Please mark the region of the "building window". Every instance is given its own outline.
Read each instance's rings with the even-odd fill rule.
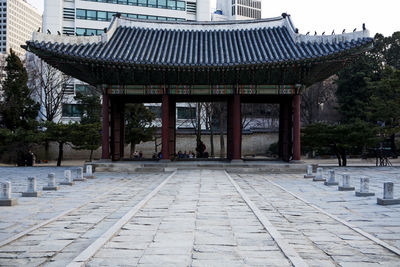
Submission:
[[[167,8],[167,0],[158,0],[158,2],[157,7],[160,8]]]
[[[80,93],[84,95],[93,95],[94,89],[94,88],[88,85],[84,84],[75,84],[75,93]]]
[[[65,117],[81,117],[81,113],[79,109],[79,105],[77,104],[63,104],[62,107],[62,116]]]
[[[176,1],[172,0],[168,0],[167,3],[167,8],[170,9],[176,9]]]
[[[196,117],[196,108],[188,107],[178,107],[177,110],[177,115],[178,119],[183,119],[188,120],[195,119]]]
[[[177,10],[185,10],[185,2],[183,1],[177,1],[176,4]]]

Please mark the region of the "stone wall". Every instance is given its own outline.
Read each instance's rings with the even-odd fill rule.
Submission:
[[[265,154],[269,148],[270,145],[278,141],[278,132],[265,132],[261,133],[242,134],[242,156]],[[195,151],[196,143],[196,136],[191,134],[177,134],[176,151]],[[48,155],[46,157],[44,147],[37,147],[33,150],[38,159],[56,160],[58,155],[58,143],[50,143]],[[64,146],[64,160],[73,159],[89,159],[90,151],[84,150],[75,150],[68,144]],[[150,158],[155,150],[155,141],[150,141],[137,145],[135,149],[137,151],[142,151],[146,158]],[[220,145],[220,135],[214,135],[214,143],[215,155],[219,157]],[[201,137],[206,146],[206,151],[210,153],[210,135],[205,134]],[[93,158],[98,160],[101,156],[101,148],[93,152]],[[125,147],[125,157],[129,157],[130,149],[129,145]],[[161,141],[161,137],[157,139],[158,145]],[[224,137],[225,145],[226,150],[226,134]],[[162,150],[160,144],[158,147],[158,151]]]

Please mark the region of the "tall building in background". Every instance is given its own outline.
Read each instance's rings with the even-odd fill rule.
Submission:
[[[216,10],[212,16],[213,20],[240,20],[257,19],[261,19],[262,0],[217,0],[216,5]]]
[[[210,0],[117,0],[77,0],[73,1],[59,0],[45,0],[44,4],[43,27],[45,31],[49,30],[54,33],[58,31],[64,34],[91,35],[97,35],[104,32],[104,28],[108,27],[113,15],[120,13],[124,16],[137,19],[171,21],[206,21],[211,19]]]
[[[11,48],[18,56],[23,57],[26,52],[21,46],[25,44],[26,41],[32,38],[32,32],[37,31],[42,25],[42,15],[33,7],[24,0],[0,0],[0,52],[3,54],[8,54]]]

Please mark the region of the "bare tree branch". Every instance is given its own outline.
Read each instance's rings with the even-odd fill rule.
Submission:
[[[67,97],[66,97],[68,86],[72,81],[72,77],[66,75],[55,68],[47,64],[35,56],[34,58],[27,63],[27,69],[29,77],[29,80],[28,84],[31,90],[33,97],[41,104],[40,115],[45,121],[54,121],[62,112],[62,104],[66,101]]]

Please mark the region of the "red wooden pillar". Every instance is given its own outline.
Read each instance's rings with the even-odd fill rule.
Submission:
[[[169,112],[169,96],[165,93],[162,97],[162,147],[161,151],[162,155],[162,160],[169,160],[169,154],[170,156],[169,149],[169,125],[170,127],[169,117],[170,113]]]
[[[280,143],[280,147],[282,151],[280,153],[283,161],[289,161],[290,159],[290,135],[291,137],[290,132],[291,131],[290,126],[291,114],[290,110],[290,106],[287,100],[285,98],[285,100],[281,102],[281,106],[280,111],[281,111],[280,118],[280,136],[282,139]]]
[[[102,99],[102,159],[109,159],[110,155],[110,143],[109,128],[110,124],[109,119],[109,98],[108,94],[104,93]]]
[[[293,101],[293,160],[301,160],[301,151],[300,130],[300,101],[301,99],[299,94],[298,94],[294,96]]]
[[[229,116],[232,116],[232,160],[241,160],[241,106],[240,95],[236,94],[233,97],[232,106],[232,110],[231,108],[232,114]]]
[[[232,101],[233,102],[231,99],[228,99],[227,104],[227,158],[231,160],[232,160],[233,156],[233,140],[232,136],[233,130],[233,121],[232,117],[233,107]]]
[[[169,95],[168,112],[169,115],[168,120],[168,143],[169,155],[169,159],[173,159],[175,155],[176,149],[176,103]]]
[[[112,161],[116,161],[120,160],[121,156],[121,116],[120,109],[118,104],[115,100],[115,99],[111,101],[111,145]]]
[[[120,159],[124,158],[125,137],[125,103],[121,103],[119,104],[120,122]]]

